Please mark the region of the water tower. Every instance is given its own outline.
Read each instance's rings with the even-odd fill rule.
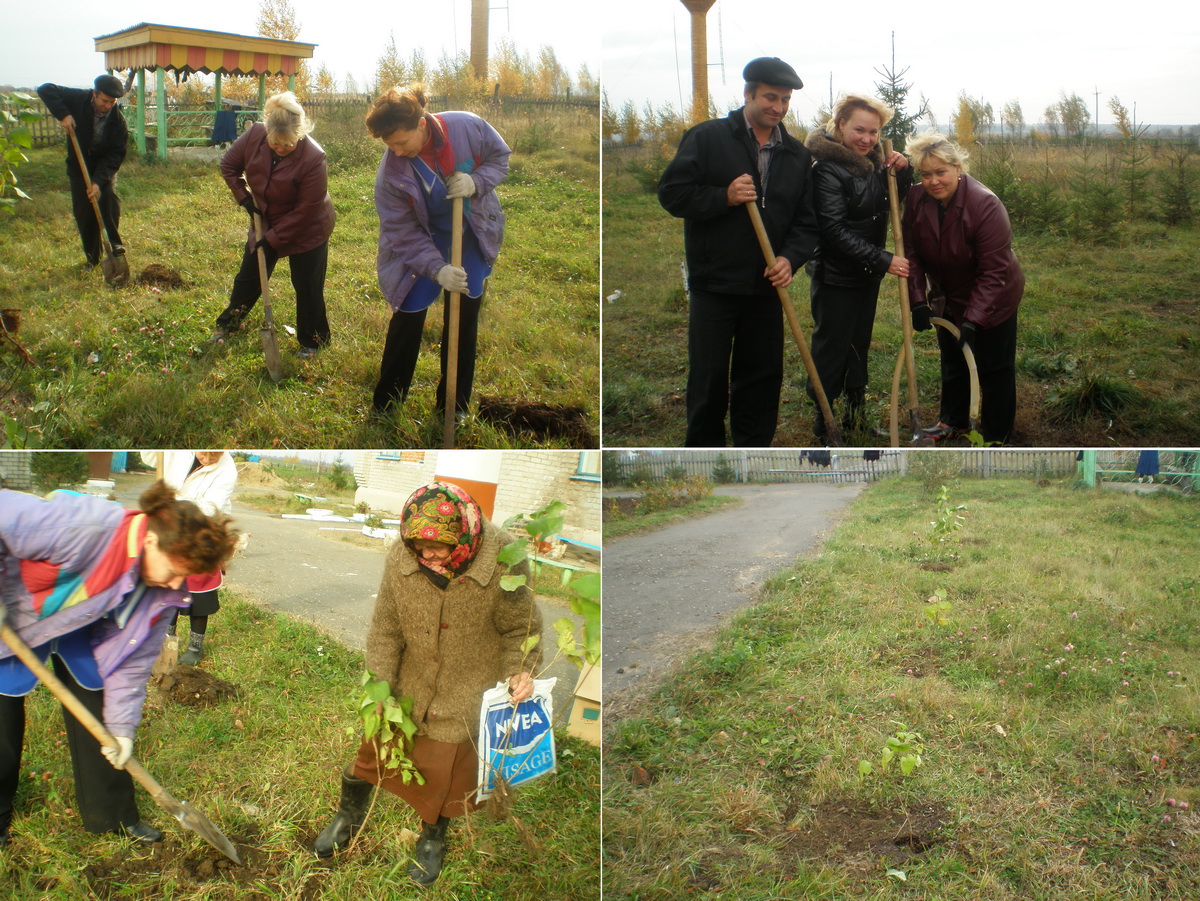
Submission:
[[[716,0],[680,0],[691,15],[691,30],[693,97],[691,123],[695,124],[708,118],[708,77],[706,16]]]

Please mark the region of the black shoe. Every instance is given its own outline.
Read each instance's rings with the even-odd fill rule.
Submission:
[[[436,824],[424,823],[421,835],[417,841],[409,871],[410,878],[423,887],[432,885],[440,875],[447,845],[445,836],[449,818],[441,816]]]
[[[311,360],[316,357],[320,349],[319,347],[313,347],[301,345],[297,352],[297,358],[303,361]]]
[[[9,827],[5,825],[0,831],[0,849],[7,847],[11,840],[11,835]]]
[[[118,244],[114,244],[111,249],[113,257],[123,255],[126,253],[126,249],[124,245]]]
[[[373,786],[368,781],[342,773],[342,792],[339,808],[333,820],[318,836],[313,845],[313,851],[321,858],[330,857],[337,850],[349,842],[354,832],[361,826]]]
[[[149,845],[161,842],[163,838],[163,833],[142,821],[129,825],[122,825],[119,830],[115,830],[113,834],[122,834],[140,844]]]
[[[965,430],[951,426],[939,421],[936,426],[930,427],[922,428],[921,432],[924,437],[937,441],[953,439],[965,434]]]

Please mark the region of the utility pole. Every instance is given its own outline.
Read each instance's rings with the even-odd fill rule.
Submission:
[[[1099,137],[1100,131],[1100,127],[1098,111],[1098,101],[1099,93],[1098,86],[1095,87],[1095,125],[1097,138]]]

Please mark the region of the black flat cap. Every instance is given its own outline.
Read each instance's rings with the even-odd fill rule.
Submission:
[[[125,91],[121,81],[111,74],[104,74],[97,77],[94,82],[95,90],[115,99],[123,96]]]
[[[757,82],[796,89],[803,88],[803,82],[792,67],[777,57],[761,57],[750,61],[743,70],[743,80],[747,82]]]

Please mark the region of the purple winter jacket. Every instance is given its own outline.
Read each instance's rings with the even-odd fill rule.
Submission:
[[[447,261],[434,244],[424,190],[413,173],[410,160],[385,150],[376,177],[375,200],[380,220],[377,272],[382,292],[394,311],[398,310],[417,279],[423,276],[433,279]],[[456,169],[465,160],[472,160],[471,176],[477,193],[468,199],[467,224],[477,239],[484,256],[490,261],[496,260],[503,238],[505,217],[494,189],[507,175],[510,149],[498,133],[482,118],[472,113],[453,111],[437,114],[444,124],[453,150]]]
[[[20,560],[42,560],[62,566],[66,571],[86,573],[102,557],[125,513],[120,504],[89,496],[57,494],[46,500],[13,490],[0,490],[0,599],[7,613],[7,623],[32,648],[81,629],[88,629],[91,646],[104,686],[103,720],[112,735],[133,738],[141,717],[149,677],[171,618],[163,614],[191,603],[186,589],[148,587],[123,628],[107,616],[140,581],[140,559],[112,585],[79,603],[39,620],[32,597],[21,578]],[[0,642],[0,658],[12,656],[12,651]]]

